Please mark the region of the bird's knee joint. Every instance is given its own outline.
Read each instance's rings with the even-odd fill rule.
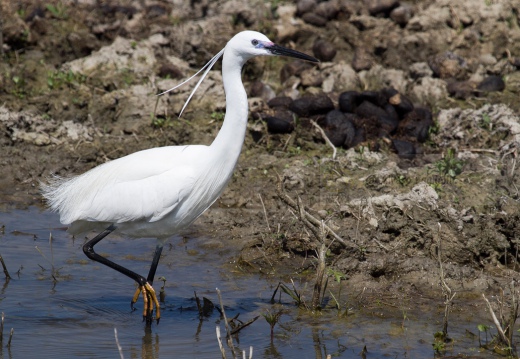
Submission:
[[[90,258],[92,254],[94,254],[95,253],[93,247],[87,243],[83,247],[83,251],[86,256]]]

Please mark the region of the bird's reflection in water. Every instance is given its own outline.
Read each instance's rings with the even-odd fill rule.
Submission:
[[[140,356],[139,354],[139,350],[137,347],[133,347],[130,351],[130,358],[151,359],[155,359],[159,358],[159,334],[155,333],[152,333],[152,330],[150,326],[145,326],[144,334],[142,338],[141,350]]]

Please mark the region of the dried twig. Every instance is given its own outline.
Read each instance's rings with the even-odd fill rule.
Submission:
[[[302,215],[302,219],[303,218],[312,224],[314,228],[318,228],[322,225],[321,221],[307,212],[303,206],[299,206],[294,200],[285,193],[283,191],[281,187],[281,179],[280,184],[278,190],[278,197],[287,205]],[[346,247],[354,248],[359,249],[356,245],[351,243],[347,243],[344,239],[335,233],[330,227],[325,224],[323,224],[324,229],[336,240],[342,244]]]
[[[262,205],[265,219],[266,221],[267,227],[269,232],[271,232],[271,228],[270,227],[266,210],[262,197],[260,193],[258,193],[258,196]]]
[[[496,327],[500,337],[501,341],[509,346],[510,346],[510,342],[505,334],[503,329],[501,325],[494,312],[490,303],[483,293],[482,292],[482,296],[486,303],[491,314],[492,318],[493,321]]]
[[[0,254],[0,262],[3,268],[4,273],[6,280],[10,280],[11,278],[11,277],[8,271],[2,256]]]
[[[312,125],[313,125],[318,129],[325,141],[333,150],[333,152],[332,159],[335,160],[337,152],[336,146],[333,144],[325,133],[323,129],[313,120],[311,119],[310,121]]]

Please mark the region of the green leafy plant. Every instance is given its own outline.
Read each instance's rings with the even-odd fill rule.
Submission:
[[[69,16],[67,14],[67,9],[65,5],[60,2],[55,5],[53,4],[48,4],[46,5],[46,9],[56,18],[61,19],[65,19]]]
[[[220,122],[224,120],[225,114],[226,113],[222,112],[214,111],[216,112],[212,112],[210,116],[212,119]]]
[[[448,149],[446,153],[443,158],[435,163],[434,165],[439,174],[445,176],[449,177],[454,178],[462,172],[464,164],[464,162],[456,157],[456,152],[452,149]]]
[[[50,89],[55,89],[59,88],[64,85],[71,86],[80,84],[86,82],[86,78],[84,75],[70,71],[52,71],[48,72],[47,77],[47,84]]]
[[[279,320],[283,313],[283,310],[279,310],[272,314],[269,310],[265,310],[268,311],[264,314],[262,314],[262,315],[270,326],[270,331],[271,341],[273,341],[274,335],[274,328],[279,321]]]

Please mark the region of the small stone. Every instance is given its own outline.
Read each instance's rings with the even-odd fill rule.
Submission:
[[[334,46],[334,45],[327,41],[322,39],[318,39],[314,44],[312,49],[315,57],[319,59],[321,61],[327,62],[332,60],[335,56],[337,52]]]
[[[380,14],[384,15],[386,17],[389,15],[392,10],[398,6],[399,6],[399,1],[397,0],[369,0],[367,5],[370,15],[374,16]]]
[[[399,93],[394,94],[396,95],[391,96],[388,100],[389,103],[394,106],[397,112],[401,117],[405,115],[406,113],[411,112],[414,108],[414,106],[411,100],[407,97],[406,96]]]
[[[500,76],[487,76],[482,82],[478,84],[477,89],[477,94],[479,94],[489,92],[503,91],[505,88],[505,83],[503,80]]]
[[[294,129],[294,121],[292,113],[289,111],[277,111],[274,116],[269,116],[265,117],[267,124],[267,128],[269,133],[276,134],[280,134],[291,133]]]
[[[308,12],[310,13],[305,13],[302,17],[303,20],[308,23],[312,25],[320,27],[324,27],[327,23],[327,19],[314,13],[315,12]]]
[[[345,114],[338,110],[332,110],[326,115],[325,119],[319,122],[320,126],[324,129],[325,133],[329,139],[335,146],[339,147],[344,146],[348,148],[352,143],[354,139],[356,132],[353,124],[348,118]]]
[[[280,77],[282,82],[284,82],[292,76],[299,76],[303,71],[312,67],[313,66],[308,63],[303,61],[296,60],[288,63],[283,66],[280,73]]]
[[[400,5],[392,10],[390,14],[390,18],[399,25],[399,26],[404,27],[406,26],[413,15],[413,10],[412,6],[408,5]]]
[[[328,20],[331,20],[336,18],[340,10],[339,5],[337,1],[323,1],[325,2],[320,2],[316,8],[315,9],[315,13],[320,16]]]
[[[266,102],[276,97],[276,95],[273,89],[268,85],[260,81],[256,81],[252,83],[250,90],[250,96],[253,97],[259,97],[261,98]]]
[[[468,81],[448,81],[447,88],[448,94],[452,97],[459,99],[465,99],[473,95],[475,88],[475,83]]]
[[[392,144],[399,157],[407,159],[413,159],[416,153],[414,144],[413,143],[406,141],[396,139],[392,140]]]
[[[178,79],[183,77],[184,76],[181,70],[176,66],[170,63],[166,62],[166,63],[161,64],[157,74],[160,77],[165,78]]]
[[[372,117],[377,118],[381,116],[386,116],[386,112],[380,107],[368,101],[363,101],[356,109],[355,113],[359,116],[364,118],[368,118]]]
[[[465,60],[461,57],[452,52],[448,51],[447,52],[433,56],[428,59],[428,64],[433,72],[435,76],[436,76],[442,79],[451,78],[457,78],[462,76],[467,65]]]
[[[417,139],[418,142],[423,142],[427,141],[429,128],[433,123],[433,118],[430,110],[423,108],[414,108],[414,110],[408,113],[403,120],[399,123],[398,130],[398,135],[406,137],[410,139]]]
[[[301,80],[301,85],[305,87],[320,87],[323,82],[323,77],[321,76],[321,72],[319,72],[316,68],[312,68],[302,72],[300,76]]]
[[[296,12],[298,16],[302,16],[302,15],[312,11],[316,6],[318,1],[314,0],[299,0],[296,6],[297,10]]]
[[[288,109],[294,100],[290,97],[284,96],[279,96],[281,97],[276,97],[268,101],[267,103],[270,108],[283,108]]]
[[[319,114],[324,114],[334,109],[334,105],[330,98],[323,94],[321,95],[307,96],[294,100],[290,106],[289,109],[299,116],[302,117],[306,117]]]
[[[346,113],[354,113],[357,106],[358,106],[359,102],[359,96],[358,92],[354,91],[347,91],[340,94],[338,102],[339,102],[339,106],[340,110]]]

